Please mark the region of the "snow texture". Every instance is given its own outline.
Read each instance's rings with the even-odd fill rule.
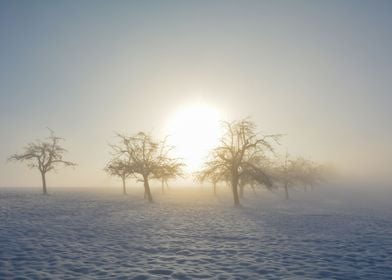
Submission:
[[[132,191],[127,197],[117,193],[53,189],[50,196],[41,196],[36,189],[0,189],[0,279],[255,279],[392,279],[392,207],[383,202],[366,205],[359,200],[342,200],[329,198],[312,199],[316,191],[298,195],[290,201],[285,201],[281,196],[264,192],[258,194],[246,193],[248,198],[243,200],[244,208],[233,208],[230,194],[221,192],[215,198],[209,188],[188,190],[173,189],[162,195],[155,189],[155,203],[149,204],[143,201],[141,190]]]

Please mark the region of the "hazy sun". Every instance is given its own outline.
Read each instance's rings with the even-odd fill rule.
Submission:
[[[169,120],[168,127],[169,137],[168,142],[176,147],[175,152],[179,157],[183,158],[187,171],[191,172],[196,170],[202,166],[203,162],[208,154],[209,150],[217,145],[221,132],[220,122],[221,118],[221,113],[214,107],[203,104],[195,104],[192,105],[181,107],[173,113]]]

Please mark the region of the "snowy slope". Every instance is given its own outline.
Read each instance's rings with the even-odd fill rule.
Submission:
[[[220,192],[218,198],[213,198],[210,189],[194,189],[188,191],[172,189],[162,196],[155,190],[155,204],[149,205],[142,200],[142,193],[138,189],[125,197],[118,193],[85,191],[75,189],[53,190],[50,196],[44,197],[35,189],[0,189],[0,279],[93,279],[392,279],[392,208],[387,204],[367,205],[328,198],[313,199],[313,194],[300,194],[290,201],[285,201],[279,196],[263,192],[256,194],[247,193],[248,198],[243,201],[245,208],[234,209],[229,194]]]

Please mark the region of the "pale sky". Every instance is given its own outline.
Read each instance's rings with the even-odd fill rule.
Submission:
[[[301,155],[322,163],[331,163],[344,173],[371,178],[388,178],[392,173],[392,93],[392,1],[98,1],[8,1],[0,0],[0,186],[41,186],[40,174],[19,163],[5,163],[8,156],[19,151],[29,141],[47,136],[47,126],[66,139],[64,146],[70,151],[65,157],[78,163],[78,168],[64,169],[48,176],[48,184],[58,186],[101,186],[117,184],[102,171],[109,157],[108,142],[113,142],[114,131],[133,133],[143,130],[160,137],[167,133],[170,119],[180,108],[201,104],[214,108],[222,118],[229,120],[250,116],[264,132],[286,134],[282,143],[283,150],[287,149],[293,155]]]

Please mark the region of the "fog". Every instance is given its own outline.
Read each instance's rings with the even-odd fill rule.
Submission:
[[[30,141],[45,137],[47,126],[66,139],[65,146],[69,151],[69,157],[78,164],[77,168],[47,175],[52,186],[116,186],[117,182],[106,175],[102,170],[110,157],[107,143],[114,142],[114,131],[131,133],[150,131],[159,138],[170,132],[166,125],[177,108],[202,102],[219,110],[226,121],[251,116],[262,131],[283,134],[281,152],[289,151],[293,156],[300,155],[315,161],[335,167],[342,180],[368,186],[391,183],[392,143],[390,78],[392,37],[389,1],[368,2],[364,1],[296,1],[269,2],[259,1],[212,1],[202,4],[197,1],[169,1],[164,5],[134,2],[97,2],[92,5],[88,0],[81,3],[43,1],[23,3],[3,0],[0,5],[0,125],[1,136],[0,157],[2,162]],[[22,165],[12,164],[0,164],[0,186],[40,186],[40,176]]]

